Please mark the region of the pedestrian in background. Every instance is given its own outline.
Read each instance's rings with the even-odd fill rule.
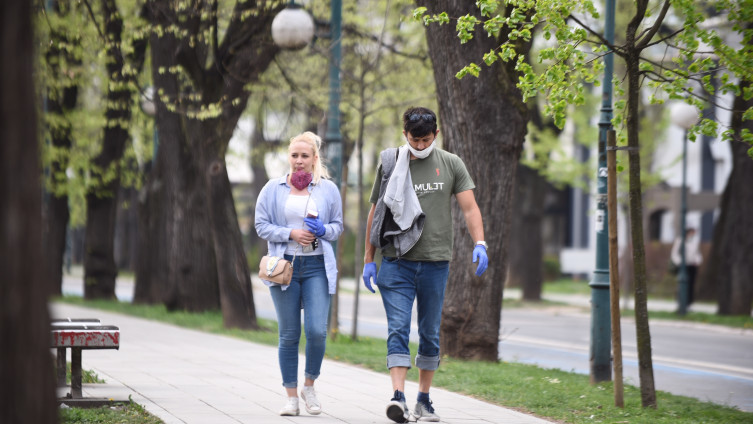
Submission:
[[[391,148],[382,152],[370,200],[372,204],[368,217],[363,276],[364,286],[373,293],[372,280],[379,288],[388,322],[387,358],[394,394],[386,409],[387,416],[395,422],[408,422],[410,415],[404,392],[406,375],[411,365],[409,342],[412,306],[417,301],[419,344],[415,364],[419,371],[419,392],[413,414],[418,421],[436,422],[440,419],[433,408],[429,393],[434,374],[439,365],[440,324],[444,295],[453,249],[451,199],[454,195],[464,215],[466,223],[475,245],[468,249],[468,258],[477,263],[476,275],[480,276],[486,270],[488,263],[482,218],[473,193],[475,186],[462,160],[457,156],[438,148],[436,141],[439,132],[435,113],[427,108],[416,107],[407,109],[402,117],[406,144],[398,148]],[[378,275],[374,256],[377,247],[381,248],[382,260]]]
[[[687,306],[692,305],[694,298],[694,287],[698,269],[702,262],[703,258],[700,249],[700,241],[694,228],[687,228],[685,234],[685,258],[686,268],[688,297]],[[677,270],[679,276],[680,266],[682,261],[681,252],[682,237],[677,237],[673,244],[671,252],[671,259]]]
[[[338,187],[331,180],[320,158],[321,138],[311,132],[305,132],[290,139],[288,156],[290,167],[288,175],[268,181],[258,196],[255,212],[255,228],[260,238],[267,240],[269,256],[283,257],[293,264],[293,275],[289,286],[264,281],[270,290],[277,316],[279,331],[278,357],[282,380],[288,399],[279,415],[296,417],[300,412],[297,392],[298,376],[299,341],[301,336],[301,310],[304,310],[304,327],[306,340],[305,357],[305,380],[301,395],[308,414],[319,415],[322,409],[313,386],[319,376],[326,346],[328,316],[331,298],[335,292],[337,277],[336,257],[331,242],[337,240],[343,230],[342,203]]]

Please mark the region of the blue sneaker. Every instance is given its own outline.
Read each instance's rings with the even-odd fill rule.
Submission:
[[[440,418],[435,412],[431,401],[418,401],[413,412],[414,416],[416,417],[417,421],[426,422],[439,422]]]
[[[405,398],[404,394],[400,391],[396,390],[393,397],[387,405],[386,410],[386,414],[389,418],[395,422],[400,423],[407,423],[409,420],[410,414]]]

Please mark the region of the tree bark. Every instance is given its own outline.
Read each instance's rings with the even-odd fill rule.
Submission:
[[[48,261],[46,280],[57,294],[62,294],[62,275],[67,229],[70,220],[69,201],[65,188],[67,180],[68,157],[65,153],[52,160],[47,170],[49,186],[45,193],[45,199],[43,213],[43,244],[44,256]],[[72,145],[72,126],[66,115],[76,107],[78,96],[78,86],[70,84],[61,87],[63,81],[67,80],[66,69],[60,69],[63,64],[74,64],[78,62],[70,50],[60,48],[61,44],[79,45],[78,39],[69,37],[55,25],[51,30],[50,37],[52,41],[45,52],[46,60],[50,67],[52,81],[48,84],[45,100],[46,114],[58,117],[51,122],[56,122],[49,129],[50,143],[54,148],[67,153]],[[58,14],[65,14],[70,7],[65,5],[62,11],[58,2],[54,1],[51,10]]]
[[[246,258],[233,200],[230,182],[224,162],[224,158],[218,158],[208,169],[209,191],[211,198],[210,217],[214,227],[213,235],[214,247],[217,259],[217,269],[224,325],[231,328],[258,329],[252,292],[249,267]]]
[[[753,106],[753,99],[746,100],[740,94],[734,100],[731,127],[735,132],[735,139],[729,142],[732,153],[733,167],[721,200],[720,215],[714,231],[712,249],[705,276],[718,290],[718,315],[741,315],[750,316],[753,299],[753,240],[753,217],[750,213],[753,202],[753,192],[750,188],[750,181],[753,181],[753,161],[747,153],[751,146],[741,141],[740,137],[743,130],[753,131],[753,121],[742,121],[742,112]],[[741,93],[750,87],[750,82],[741,83]]]
[[[131,77],[125,70],[126,61],[121,47],[124,25],[114,0],[102,0],[102,9],[107,59],[106,67],[109,78],[105,116],[106,120],[101,151],[94,159],[93,175],[96,182],[87,195],[87,215],[84,262],[84,299],[115,299],[115,281],[118,272],[114,256],[115,227],[118,205],[118,195],[120,191],[121,163],[126,145],[130,137],[129,129],[132,113],[133,88],[129,81]],[[146,48],[145,39],[136,39],[134,44],[135,50],[131,63],[137,74],[142,68]]]
[[[168,111],[161,99],[156,100],[159,145],[156,160],[144,188],[146,192],[141,217],[147,220],[139,222],[140,240],[139,244],[140,260],[137,268],[135,301],[150,303],[162,303],[170,310],[204,311],[220,308],[217,268],[209,213],[208,180],[202,171],[202,149],[196,149],[189,140],[190,132],[186,127],[185,117]],[[177,49],[165,39],[173,39],[172,35],[164,35],[162,42],[156,42],[154,34],[151,41],[153,77],[156,91],[163,90],[169,93],[179,93],[178,80],[173,76],[159,73],[158,68],[173,66],[168,56]],[[195,138],[200,139],[202,135],[196,134]]]
[[[278,50],[271,39],[271,21],[282,4],[272,5],[237,2],[221,45],[206,34],[217,35],[216,21],[203,18],[217,13],[205,4],[206,10],[178,10],[167,0],[150,2],[150,19],[154,25],[185,31],[191,37],[177,38],[174,31],[151,35],[153,77],[155,86],[159,148],[155,164],[145,188],[144,202],[141,206],[144,232],[140,238],[141,251],[156,248],[158,257],[142,258],[137,271],[137,301],[162,302],[172,309],[198,311],[222,307],[226,327],[253,328],[257,325],[246,258],[226,170],[225,154],[235,126],[247,103],[249,94],[244,85],[255,82],[271,62]],[[217,113],[204,116],[210,109]]]
[[[0,423],[57,423],[58,413],[55,403],[55,382],[49,346],[49,317],[47,302],[53,290],[46,273],[47,259],[42,255],[41,197],[39,151],[35,99],[36,95],[33,85],[34,32],[32,27],[31,2],[23,0],[5,0],[0,5],[0,62],[7,65],[0,67],[0,176],[0,198],[3,202],[0,213],[0,264],[3,274],[0,290],[0,338],[3,342],[0,355]]]
[[[529,301],[540,301],[543,282],[543,253],[542,224],[544,213],[544,203],[546,188],[546,181],[534,170],[524,165],[518,164],[515,189],[515,195],[512,200],[513,218],[510,235],[509,266],[506,287],[522,287],[522,299]]]
[[[135,270],[135,263],[137,255],[138,215],[138,191],[133,187],[121,187],[119,197],[116,219],[114,254],[116,265],[119,270]],[[138,172],[138,164],[133,164],[135,165],[130,172]]]
[[[475,277],[471,254],[473,244],[464,221],[464,217],[458,205],[454,202],[453,211],[455,252],[448,281],[442,317],[440,349],[442,353],[453,357],[493,361],[498,361],[498,345],[504,281],[506,277],[508,243],[512,211],[510,203],[513,196],[517,164],[526,132],[528,111],[516,86],[517,76],[511,64],[497,63],[482,71],[478,79],[466,78],[459,80],[455,78],[454,72],[472,61],[479,62],[483,54],[499,46],[499,40],[479,34],[466,44],[460,45],[452,25],[432,25],[427,28],[427,41],[433,65],[439,103],[439,120],[444,147],[462,158],[478,188],[474,192],[483,217],[490,265],[483,277]],[[429,7],[429,14],[445,11],[451,16],[462,16],[468,13],[478,14],[478,9],[471,3],[459,0],[445,0],[433,2],[419,0],[417,5]]]
[[[635,36],[646,11],[647,1],[640,0],[634,17],[628,25],[626,35],[625,59],[628,83],[627,98],[626,123],[629,151],[629,215],[634,267],[635,313],[640,386],[642,407],[656,407],[656,395],[653,371],[651,342],[647,304],[647,280],[643,226],[643,216],[639,134],[640,74],[639,66],[641,49],[636,46]]]

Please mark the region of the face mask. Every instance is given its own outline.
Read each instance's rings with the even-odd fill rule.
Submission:
[[[290,179],[293,186],[299,190],[305,189],[311,182],[313,178],[312,174],[308,172],[301,170],[302,171],[297,171],[292,174]]]
[[[411,153],[416,157],[420,159],[424,159],[430,155],[430,154],[433,150],[435,145],[435,141],[428,147],[423,150],[418,150],[412,147],[408,141],[406,139],[406,144],[408,147]]]

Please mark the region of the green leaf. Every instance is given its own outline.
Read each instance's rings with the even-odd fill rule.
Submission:
[[[482,16],[491,17],[497,10],[499,5],[496,0],[477,0],[477,6],[480,10]]]
[[[499,59],[498,55],[492,50],[491,50],[485,54],[484,55],[483,59],[486,65],[490,66],[494,63]]]
[[[423,19],[424,14],[426,13],[427,9],[426,7],[418,7],[413,10],[412,15],[412,19],[415,21],[421,22]]]

